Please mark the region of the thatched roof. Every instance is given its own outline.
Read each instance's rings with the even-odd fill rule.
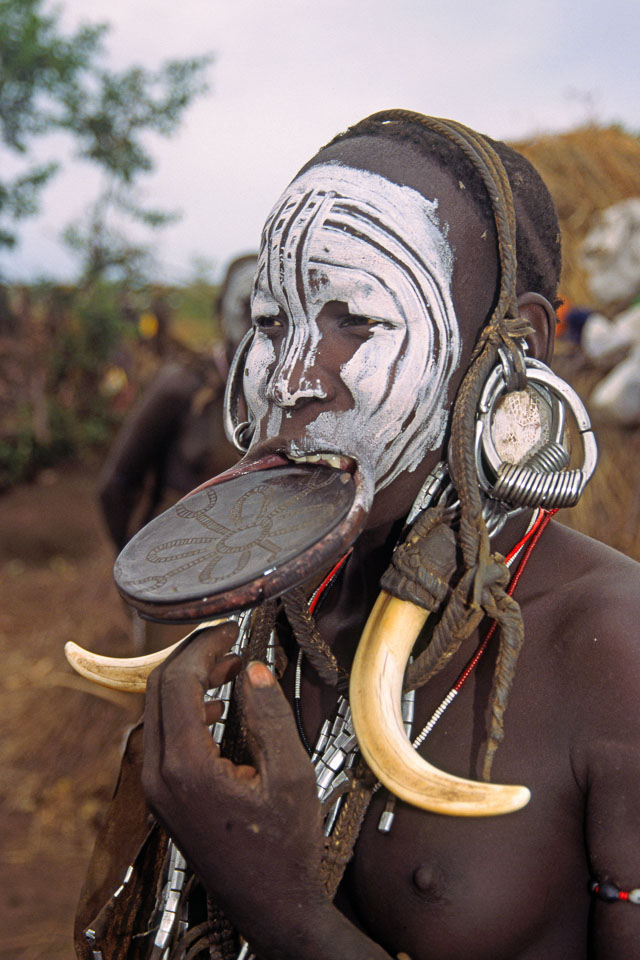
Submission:
[[[560,294],[575,304],[593,304],[584,272],[579,263],[579,246],[599,211],[631,196],[640,196],[640,138],[615,127],[588,126],[568,133],[543,136],[511,145],[529,159],[545,181],[557,206],[562,232],[564,261]]]

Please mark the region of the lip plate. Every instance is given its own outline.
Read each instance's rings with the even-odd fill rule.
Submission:
[[[270,457],[242,471],[233,470],[204,484],[144,527],[125,547],[116,560],[114,575],[119,592],[144,618],[164,622],[193,622],[235,612],[282,594],[340,558],[360,533],[368,516],[359,495],[359,477],[319,464],[295,464]]]

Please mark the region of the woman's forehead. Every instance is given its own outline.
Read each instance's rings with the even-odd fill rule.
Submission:
[[[447,225],[440,222],[437,201],[427,199],[411,187],[401,186],[375,173],[334,163],[327,163],[310,168],[292,182],[275,205],[264,228],[260,255],[259,286],[272,292],[295,285],[299,288],[301,276],[307,284],[324,282],[323,266],[349,266],[376,274],[393,269],[413,273],[427,272],[438,277],[438,283],[449,286],[454,259],[447,241]]]

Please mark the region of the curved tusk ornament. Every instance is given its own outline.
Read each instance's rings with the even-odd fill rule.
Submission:
[[[125,692],[144,693],[149,675],[159,665],[175,650],[187,640],[201,631],[225,622],[226,618],[203,622],[177,642],[157,652],[143,656],[128,658],[118,658],[99,655],[86,650],[71,640],[66,643],[64,649],[67,660],[74,670],[82,676],[100,685]]]
[[[419,756],[412,746],[405,732],[400,707],[404,674],[411,651],[429,612],[412,603],[397,598],[382,590],[367,622],[354,659],[350,684],[350,704],[354,728],[364,759],[383,785],[399,798],[414,806],[439,814],[474,817],[504,814],[521,809],[530,800],[530,791],[524,786],[495,784],[468,780],[442,772]]]
[[[427,611],[417,605],[397,598],[382,590],[367,622],[353,662],[350,685],[350,704],[354,728],[364,759],[383,785],[399,798],[416,807],[444,815],[477,817],[504,814],[521,809],[530,800],[530,791],[524,786],[494,784],[468,780],[442,772],[419,756],[412,746],[405,732],[400,709],[403,679],[409,656],[428,615]],[[140,657],[116,658],[95,654],[70,641],[65,646],[65,654],[70,665],[82,676],[103,686],[125,692],[144,693],[149,674],[183,643],[202,630],[224,622],[225,618],[202,622],[180,641],[160,651]]]

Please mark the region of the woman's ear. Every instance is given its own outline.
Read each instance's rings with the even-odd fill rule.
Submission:
[[[518,307],[519,315],[525,317],[533,328],[533,332],[526,339],[530,351],[530,355],[549,365],[553,353],[557,320],[555,310],[546,298],[537,293],[527,292],[518,297]]]

